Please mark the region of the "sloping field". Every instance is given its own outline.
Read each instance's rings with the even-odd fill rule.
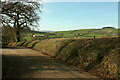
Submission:
[[[22,40],[23,41],[27,40],[28,41],[36,40],[32,37],[33,34],[37,36],[40,35],[44,35],[44,37],[48,34],[50,35],[47,37],[52,38],[57,38],[55,37],[62,38],[76,38],[74,37],[83,38],[93,38],[95,35],[96,38],[107,37],[118,37],[118,30],[120,30],[120,29],[114,29],[108,28],[106,29],[82,29],[78,30],[64,31],[49,32],[46,33],[46,32],[29,31],[22,31],[21,35],[22,35],[21,41]],[[39,38],[40,40],[40,37]]]
[[[105,37],[114,37],[118,36],[118,29],[113,29],[110,28],[106,29],[83,29],[77,30],[65,31],[51,32],[54,33],[59,37],[61,37],[62,34],[63,36],[64,37],[75,37],[76,36],[82,38],[94,38],[92,37],[96,36],[96,38]],[[79,34],[79,35],[78,36],[78,34]]]
[[[61,59],[62,60],[66,63],[70,65],[72,65],[78,68],[91,73],[92,74],[96,75],[100,77],[109,78],[117,78],[120,71],[119,63],[120,61],[118,57],[120,56],[118,53],[118,45],[120,45],[120,43],[118,43],[118,38],[100,38],[96,39],[52,39],[39,41],[25,42],[21,42],[16,44],[14,43],[9,44],[9,46],[16,46],[16,45],[20,46],[24,46],[32,48],[39,51],[47,54],[57,59]]]

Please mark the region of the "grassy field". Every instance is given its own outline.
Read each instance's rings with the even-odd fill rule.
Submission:
[[[46,38],[94,38],[95,35],[95,38],[110,37],[118,37],[118,29],[115,29],[109,28],[107,29],[82,29],[78,30],[64,31],[50,32],[36,32],[38,31],[34,32],[36,31],[29,32],[31,31],[23,33],[22,35],[22,39],[20,40],[25,41],[25,40],[30,41],[40,39],[42,38],[38,36],[40,35],[44,35],[44,37],[45,39],[47,35],[48,37]],[[37,36],[39,37],[33,38],[32,36],[33,34]]]
[[[63,34],[63,37],[75,37],[75,35],[82,38],[85,37],[85,38],[90,37],[96,36],[97,37],[110,37],[117,36],[117,31],[118,33],[117,29],[82,29],[80,30],[66,31],[62,31],[56,32],[55,31],[56,35],[61,36],[59,35]],[[78,34],[79,34],[79,35],[78,36]]]

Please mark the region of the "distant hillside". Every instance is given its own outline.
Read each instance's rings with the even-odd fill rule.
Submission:
[[[21,33],[29,33],[33,34],[37,33],[42,34],[40,33],[44,34],[46,32],[39,31],[27,30],[23,30],[25,29],[21,30]]]
[[[56,33],[57,36],[61,36],[62,35],[64,37],[76,37],[74,36],[84,38],[89,38],[94,36],[99,37],[113,37],[118,36],[118,29],[108,28],[104,28],[106,29],[84,29],[69,31],[65,31],[53,32]]]
[[[109,29],[107,28],[116,29],[113,27],[104,27],[101,29]]]
[[[31,41],[36,39],[32,37],[34,36],[33,35],[39,36],[37,35],[45,35],[47,33],[45,32],[34,31],[26,30],[22,30],[21,33],[21,41]]]
[[[44,35],[46,37],[47,35],[47,38],[93,38],[95,35],[96,38],[107,37],[117,37],[118,35],[118,29],[110,28],[105,28],[101,29],[82,29],[76,30],[66,31],[62,31],[50,32],[46,32],[32,31],[23,31],[23,35],[22,40],[26,40],[25,39],[28,41],[35,39],[32,37],[33,34],[37,36],[40,35]],[[39,39],[41,38],[36,38]]]
[[[47,30],[43,30],[39,32],[57,32],[55,31],[51,31]]]

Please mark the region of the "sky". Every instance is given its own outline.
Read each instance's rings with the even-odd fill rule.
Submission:
[[[39,13],[40,17],[41,18],[39,22],[40,26],[39,28],[42,32],[42,30],[53,31],[64,31],[68,30],[85,29],[98,29],[107,26],[111,26],[117,28],[118,26],[118,3],[116,2],[44,2],[43,5],[42,9],[42,13]]]

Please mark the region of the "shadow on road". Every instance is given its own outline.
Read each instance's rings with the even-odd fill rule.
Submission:
[[[69,70],[66,68],[66,69],[60,65],[56,63],[52,63],[51,60],[48,59],[48,57],[42,56],[9,56],[3,55],[2,58],[3,56],[2,60],[3,58],[2,62],[3,68],[2,74],[3,72],[3,78],[19,78],[24,76],[27,75],[39,72],[49,71],[53,70],[52,71],[56,70],[59,71],[63,71],[63,73],[66,72],[71,71]],[[30,78],[32,77],[30,76],[29,76]]]

